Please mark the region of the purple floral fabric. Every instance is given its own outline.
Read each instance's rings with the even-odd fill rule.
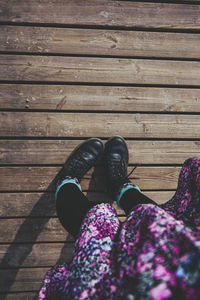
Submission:
[[[108,204],[99,204],[93,207],[87,214],[82,224],[80,232],[75,244],[73,259],[70,264],[57,265],[47,272],[39,293],[39,300],[44,299],[113,299],[142,300],[187,299],[191,300],[200,299],[200,170],[200,158],[191,158],[185,162],[180,173],[177,191],[172,199],[163,205],[158,206],[150,204],[137,205],[133,207],[125,222],[121,223],[118,219],[116,211]]]

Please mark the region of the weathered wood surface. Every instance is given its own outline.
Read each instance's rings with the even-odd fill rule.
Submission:
[[[70,242],[65,243],[47,243],[29,244],[31,243],[23,244],[16,244],[12,245],[8,244],[3,245],[2,243],[0,246],[0,262],[1,268],[7,268],[30,267],[49,267],[58,263],[69,262],[72,257],[74,247],[74,243]]]
[[[145,84],[168,85],[186,85],[199,86],[200,78],[200,61],[186,61],[139,59],[99,58],[93,57],[73,57],[53,56],[1,55],[0,58],[0,80],[21,81],[28,81],[67,82],[103,83],[128,84]]]
[[[56,214],[54,193],[43,193],[39,192],[35,193],[12,193],[6,192],[8,193],[1,193],[0,217],[48,217],[55,216]],[[158,203],[161,204],[172,198],[174,191],[145,191],[144,194],[151,198]],[[105,201],[109,202],[110,198],[105,193],[89,192],[84,192],[88,199],[92,201]],[[123,215],[124,211],[119,208],[114,201],[113,206],[119,215]]]
[[[47,218],[43,217],[44,218],[18,218],[4,219],[0,219],[0,223],[2,235],[0,237],[0,243],[21,243],[50,242],[73,242],[74,238],[63,228],[59,221],[56,217],[51,218]],[[119,216],[119,218],[122,222],[125,220],[125,216]]]
[[[19,292],[34,291],[38,291],[41,285],[44,276],[48,269],[49,268],[22,268],[17,271],[10,269],[1,269],[0,272],[0,276],[1,280],[0,283],[0,287],[1,293],[4,293],[8,291],[8,286],[7,288],[8,283],[12,282],[13,278],[13,276],[16,276],[14,281],[12,285],[10,287],[9,292]],[[14,298],[17,299],[19,298]]]
[[[0,164],[22,164],[38,164],[42,165],[49,164],[64,164],[67,158],[71,153],[75,147],[79,145],[84,140],[6,140],[2,139],[0,142]],[[145,140],[141,141],[137,140],[132,141],[126,140],[129,151],[129,164],[182,164],[189,157],[199,156],[200,150],[200,141],[184,141],[174,140],[176,141]],[[103,140],[104,144],[107,140]]]
[[[73,237],[63,228],[59,221],[57,217],[49,218],[42,217],[37,219],[33,218],[26,218],[28,219],[22,218],[0,219],[1,229],[0,243],[14,243],[18,242],[22,243],[45,242],[57,242],[74,241]]]
[[[63,113],[31,112],[27,113],[21,112],[0,112],[0,136],[5,137],[9,136],[30,137],[90,137],[94,136],[103,137],[109,137],[115,135],[120,135],[126,138],[193,138],[199,139],[200,123],[200,119],[198,115],[185,115],[149,114],[133,113],[126,114],[100,113]],[[95,126],[91,126],[91,124],[95,124]]]
[[[192,5],[163,3],[148,3],[127,1],[123,1],[89,0],[85,1],[81,0],[77,1],[69,0],[67,2],[63,0],[54,0],[50,2],[37,0],[38,1],[14,0],[7,2],[7,0],[2,0],[1,5],[0,22],[20,22],[48,24],[90,25],[115,26],[142,28],[154,28],[177,29],[200,29],[200,21],[199,17],[200,11],[200,7],[196,5]]]
[[[64,110],[103,111],[129,111],[164,112],[200,112],[200,89],[172,88],[138,87],[103,86],[99,86],[59,85],[42,85],[6,84],[2,84],[0,90],[0,108],[7,109],[16,109],[58,110],[60,111]]]
[[[37,291],[35,292],[26,292],[12,293],[0,294],[0,300],[17,300],[15,299],[20,300],[31,300],[35,299],[36,300],[38,297],[38,293]],[[12,272],[11,269],[10,272]],[[5,288],[4,289],[5,291]]]
[[[24,26],[1,26],[0,45],[0,51],[16,52],[39,53],[75,54],[88,55],[130,56],[151,57],[167,57],[190,58],[199,58],[199,54],[200,42],[199,35],[195,34],[174,33],[160,32],[131,31],[109,30],[84,29],[76,28],[56,28]]]
[[[54,185],[56,176],[61,169],[58,167],[0,167],[1,178],[0,183],[0,190],[5,191],[40,191],[47,190],[54,191]],[[177,183],[180,167],[162,167],[164,166],[152,167],[145,166],[143,167],[138,167],[131,176],[134,183],[144,190],[165,190],[174,189],[177,187]],[[81,183],[83,190],[100,191],[105,191],[105,177],[104,170],[98,166],[95,171],[95,178],[91,177],[92,172],[93,174],[93,169],[87,173]],[[128,171],[132,171],[132,167],[128,167]]]

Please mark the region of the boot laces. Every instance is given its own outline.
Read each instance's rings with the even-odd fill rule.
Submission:
[[[84,153],[79,153],[76,155],[76,159],[73,159],[69,167],[70,169],[75,171],[76,175],[77,178],[81,178],[90,168],[91,164],[91,160],[90,163],[86,160],[84,158],[82,155]]]
[[[108,165],[110,172],[111,173],[114,180],[118,180],[117,179],[126,177],[126,174],[124,174],[126,169],[125,167],[125,163],[124,160],[120,160],[122,161],[113,161],[109,163],[108,164]]]
[[[137,165],[135,165],[131,171],[127,176],[127,178],[128,180],[130,176],[135,170],[139,165],[138,163]]]
[[[112,175],[112,183],[110,188],[112,192],[116,193],[119,189],[121,187],[125,184],[129,182],[130,182],[130,176],[135,170],[139,165],[140,164],[135,165],[131,171],[127,174],[126,173],[127,167],[126,169],[126,164],[124,160],[120,160],[122,161],[111,161],[113,162],[109,164],[109,168]]]

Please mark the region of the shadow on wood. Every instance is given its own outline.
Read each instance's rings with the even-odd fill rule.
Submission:
[[[1,269],[8,267],[8,263],[11,256],[13,261],[17,260],[16,261],[18,266],[19,266],[22,265],[28,255],[31,253],[33,244],[49,219],[49,217],[41,218],[39,220],[36,218],[34,223],[31,217],[35,216],[40,209],[45,206],[45,201],[47,205],[47,198],[43,194],[39,200],[33,208],[23,224],[20,227],[12,243],[8,249],[4,257],[1,262],[0,267]],[[9,278],[1,278],[1,286],[4,287],[5,291],[2,290],[1,292],[9,292],[11,287],[14,282],[18,272],[19,267],[13,268],[9,275]],[[26,227],[30,228],[30,233],[33,243],[27,244],[26,243],[26,247],[22,247],[19,241],[23,239],[23,235]],[[55,177],[49,185],[47,190],[55,189],[55,185],[62,170],[55,176]],[[50,217],[54,213],[55,209],[54,205],[46,207],[48,208]],[[38,230],[36,230],[35,223],[36,222],[39,222]],[[2,300],[6,298],[6,295],[1,295]]]
[[[31,252],[34,244],[37,240],[39,235],[49,220],[50,216],[54,215],[56,209],[54,204],[49,205],[49,199],[43,193],[41,197],[33,208],[24,222],[20,227],[16,234],[14,239],[9,247],[0,264],[0,268],[4,269],[9,268],[9,261],[11,264],[10,258],[12,258],[12,268],[8,277],[2,278],[1,285],[3,289],[1,292],[6,293],[1,295],[2,300],[6,299],[6,294],[10,292],[12,286],[15,281],[20,267],[24,262]],[[105,193],[106,191],[106,176],[102,176],[96,167],[92,175],[87,196],[90,200],[96,204],[109,201],[109,198],[104,196],[106,194],[102,192],[102,199],[94,199],[93,196],[94,196],[93,192],[97,190],[99,181],[101,181],[103,186],[105,186]],[[74,243],[72,237],[66,232],[67,237],[64,245],[60,252],[60,255],[55,264],[69,263],[72,257],[70,258],[66,258],[66,250],[70,243]],[[55,177],[52,181],[47,188],[47,191],[51,190],[55,190],[55,185],[59,177],[62,176],[62,169]],[[24,238],[23,236],[26,228],[30,228],[30,236],[29,241],[25,246],[21,242]],[[37,215],[40,210],[46,206],[48,210],[47,216],[40,218],[32,218]],[[13,268],[16,264],[16,268]]]

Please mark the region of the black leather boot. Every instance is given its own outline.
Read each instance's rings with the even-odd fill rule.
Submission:
[[[61,178],[68,176],[77,178],[80,181],[83,177],[96,162],[103,153],[104,149],[104,146],[101,140],[97,138],[92,138],[85,141],[76,147],[69,157],[68,158],[61,172],[60,177]]]
[[[128,149],[124,139],[118,136],[114,136],[109,139],[105,146],[105,157],[107,168],[107,173],[108,191],[113,201],[116,200],[118,205],[119,206],[124,209],[127,216],[131,210],[135,205],[140,204],[156,204],[155,202],[146,196],[141,193],[140,189],[136,186],[129,180],[129,176],[132,174],[136,167],[133,168],[131,172],[127,174],[128,161],[129,159],[128,153]],[[127,190],[121,195],[120,191],[122,187]]]
[[[118,136],[114,136],[109,139],[105,145],[105,160],[107,172],[107,184],[108,192],[113,201],[116,200],[116,196],[123,185],[130,182],[128,178],[127,171],[128,163],[129,159],[128,150],[125,140],[122,137]]]

